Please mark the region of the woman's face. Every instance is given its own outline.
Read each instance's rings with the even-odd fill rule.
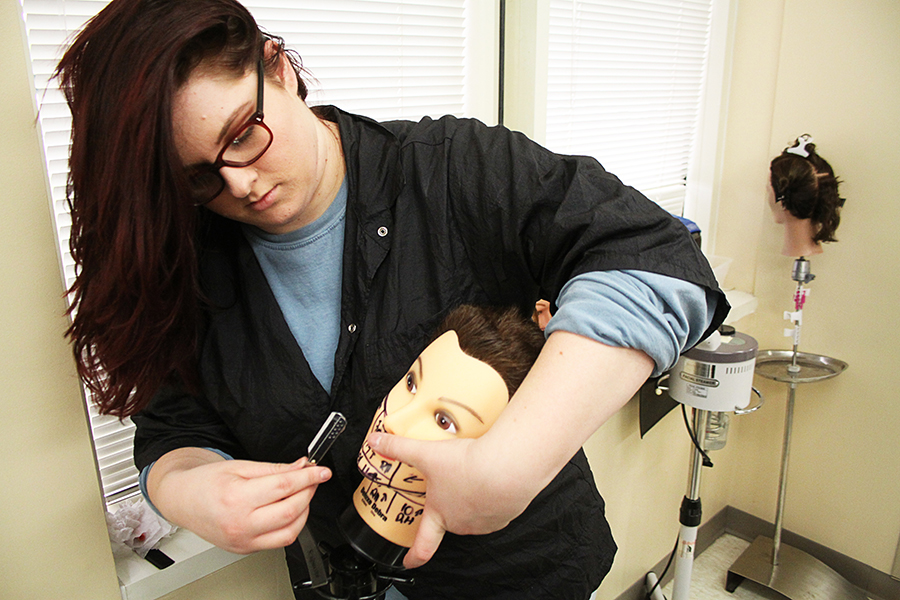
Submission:
[[[222,167],[219,171],[226,184],[224,190],[205,207],[223,216],[277,234],[292,231],[312,222],[323,213],[335,196],[344,177],[337,126],[320,121],[297,95],[296,75],[283,58],[279,77],[265,79],[263,105],[264,121],[274,134],[272,144],[256,162],[244,168]],[[221,150],[256,111],[258,79],[255,67],[241,78],[206,65],[200,65],[175,95],[173,105],[173,126],[176,150],[185,167],[213,163]]]

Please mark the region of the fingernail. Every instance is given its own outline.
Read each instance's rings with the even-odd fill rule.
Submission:
[[[323,482],[327,481],[331,478],[332,474],[330,470],[326,468],[324,468],[320,471],[319,476],[320,480]]]
[[[368,438],[367,441],[370,447],[375,450],[378,450],[381,444],[382,438],[381,434],[375,433],[371,433]]]

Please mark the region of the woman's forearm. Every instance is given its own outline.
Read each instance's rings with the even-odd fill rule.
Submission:
[[[537,494],[552,480],[592,434],[628,401],[651,373],[654,362],[642,351],[611,347],[572,333],[559,331],[550,335],[538,359],[505,410],[487,433],[477,439],[460,439],[436,442],[415,440],[384,434],[371,434],[368,439],[374,450],[388,457],[406,462],[422,471],[428,483],[427,500],[416,540],[404,560],[406,568],[421,566],[431,558],[447,530],[461,535],[484,534],[499,530],[524,511]]]
[[[559,330],[549,337],[539,358],[503,413],[488,433],[478,441],[486,455],[499,457],[498,469],[510,475],[506,485],[521,489],[522,479],[529,481],[535,495],[548,484],[591,435],[629,400],[651,373],[654,363],[646,354],[638,350],[610,347],[585,337]]]
[[[293,542],[306,522],[310,502],[317,486],[331,477],[329,468],[309,465],[305,457],[291,464],[257,462],[241,460],[227,460],[215,452],[199,448],[182,448],[168,453],[158,460],[150,471],[147,484],[148,495],[159,511],[170,521],[188,529],[210,542],[232,552],[247,553],[263,549],[283,547]]]
[[[147,494],[156,507],[165,515],[165,510],[158,504],[159,489],[168,475],[178,472],[182,472],[193,468],[227,459],[220,455],[207,449],[192,447],[185,447],[168,452],[156,461],[148,473],[147,482]]]

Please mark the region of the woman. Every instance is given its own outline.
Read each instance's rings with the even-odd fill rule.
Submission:
[[[78,35],[57,69],[73,114],[71,169],[72,249],[81,271],[73,288],[78,306],[70,333],[82,376],[94,390],[103,412],[136,415],[136,458],[148,497],[166,518],[227,549],[242,552],[285,546],[295,580],[306,579],[293,541],[306,523],[319,539],[336,540],[336,519],[361,479],[354,462],[372,414],[448,312],[458,304],[515,305],[527,316],[538,298],[547,298],[555,308],[541,356],[491,430],[477,439],[428,442],[375,433],[366,440],[377,452],[418,468],[428,480],[428,496],[415,543],[404,559],[418,583],[402,590],[411,598],[585,598],[608,571],[615,549],[581,444],[655,372],[661,371],[721,322],[728,308],[711,271],[682,225],[589,159],[554,155],[516,133],[456,118],[380,124],[330,107],[308,108],[299,71],[277,38],[263,37],[249,13],[233,0],[114,0]],[[331,410],[344,412],[350,424],[322,465],[311,467],[299,458]]]

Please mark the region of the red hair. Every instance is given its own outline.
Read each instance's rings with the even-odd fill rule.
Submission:
[[[88,23],[74,40],[55,71],[73,116],[68,198],[72,219],[70,247],[77,266],[69,335],[80,374],[102,412],[124,417],[140,411],[163,383],[177,375],[193,391],[197,391],[196,357],[201,314],[197,238],[200,213],[185,192],[183,168],[174,149],[171,112],[173,95],[201,62],[241,75],[256,65],[266,39],[246,8],[231,0],[114,0]],[[275,37],[277,52],[265,60],[269,72],[285,51],[281,40]],[[301,98],[307,91],[299,77]],[[297,70],[296,57],[288,55]]]

